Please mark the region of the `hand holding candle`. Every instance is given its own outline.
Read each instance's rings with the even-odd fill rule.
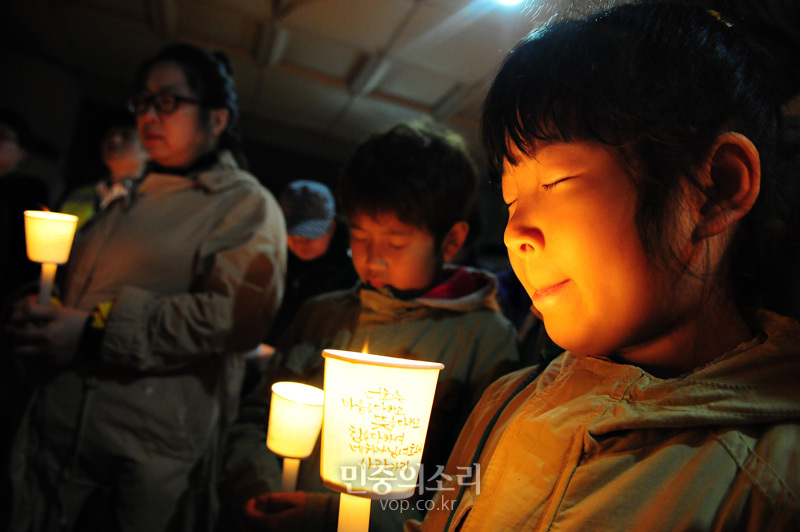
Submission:
[[[13,305],[11,315],[5,329],[9,342],[9,352],[17,356],[36,357],[45,359],[57,366],[69,364],[76,355],[89,313],[84,310],[53,305],[43,305],[35,304],[32,299],[24,299]]]
[[[30,261],[42,263],[42,267],[39,297],[39,304],[46,305],[49,301],[58,264],[65,264],[68,260],[78,220],[76,216],[66,214],[42,211],[24,211],[27,254]]]

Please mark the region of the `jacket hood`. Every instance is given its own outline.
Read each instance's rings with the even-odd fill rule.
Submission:
[[[447,266],[445,268],[449,274],[441,286],[449,283],[456,279],[460,287],[469,286],[469,291],[450,298],[426,297],[430,294],[438,292],[436,287],[421,297],[409,300],[403,300],[394,296],[389,288],[374,289],[359,282],[356,292],[364,307],[381,314],[404,314],[412,312],[428,312],[432,309],[443,309],[461,313],[484,309],[496,311],[498,307],[496,299],[498,282],[495,276],[488,271],[460,266]]]
[[[244,181],[248,181],[252,184],[258,184],[258,181],[250,174],[241,170],[237,172],[231,171],[240,169],[233,156],[229,151],[225,150],[219,153],[218,162],[211,168],[205,171],[198,173],[195,178],[198,184],[210,192],[215,193],[231,187],[241,185]]]
[[[758,333],[755,338],[704,366],[680,377],[669,379],[659,379],[634,366],[616,364],[610,361],[598,364],[598,359],[592,360],[593,368],[608,371],[609,375],[622,380],[627,388],[621,392],[621,399],[612,405],[610,415],[602,416],[588,428],[591,434],[600,435],[623,430],[650,428],[679,428],[691,426],[714,426],[758,424],[800,419],[800,394],[797,389],[800,384],[800,324],[794,320],[763,311],[757,311],[750,321],[751,328]],[[580,359],[572,357],[575,367],[581,365]],[[570,354],[566,353],[564,363],[570,365]]]

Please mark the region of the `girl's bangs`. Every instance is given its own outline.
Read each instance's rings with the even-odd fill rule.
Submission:
[[[537,143],[559,141],[591,140],[618,147],[632,143],[641,137],[641,129],[625,96],[619,93],[620,76],[625,76],[624,58],[614,57],[602,51],[602,40],[609,35],[597,35],[598,43],[591,49],[567,45],[571,35],[551,35],[545,30],[532,36],[537,42],[537,46],[524,46],[512,53],[500,71],[484,102],[482,128],[484,145],[493,171],[501,173],[504,160],[516,165],[519,154],[532,157]]]

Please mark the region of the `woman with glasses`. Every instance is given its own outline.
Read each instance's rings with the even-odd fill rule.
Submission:
[[[238,389],[243,375],[243,353],[259,345],[278,307],[283,288],[286,243],[283,217],[276,201],[236,160],[238,143],[234,128],[238,111],[229,65],[223,57],[182,43],[165,48],[140,68],[130,108],[135,113],[139,138],[153,161],[127,194],[113,201],[78,233],[61,287],[63,306],[40,306],[30,302],[17,306],[10,329],[16,354],[41,369],[42,379],[19,432],[14,452],[14,530],[48,530],[57,523],[61,530],[186,531],[213,530],[216,504],[214,484],[221,439],[237,408]]]

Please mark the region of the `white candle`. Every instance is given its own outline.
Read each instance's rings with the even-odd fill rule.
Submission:
[[[371,499],[352,495],[345,493],[341,493],[337,532],[368,532],[370,509]]]
[[[41,305],[49,305],[57,267],[57,264],[53,263],[42,263],[41,268],[41,274],[39,291],[38,302]]]
[[[300,459],[292,458],[284,458],[283,463],[281,490],[283,492],[294,492],[296,488],[297,477],[300,463]]]

